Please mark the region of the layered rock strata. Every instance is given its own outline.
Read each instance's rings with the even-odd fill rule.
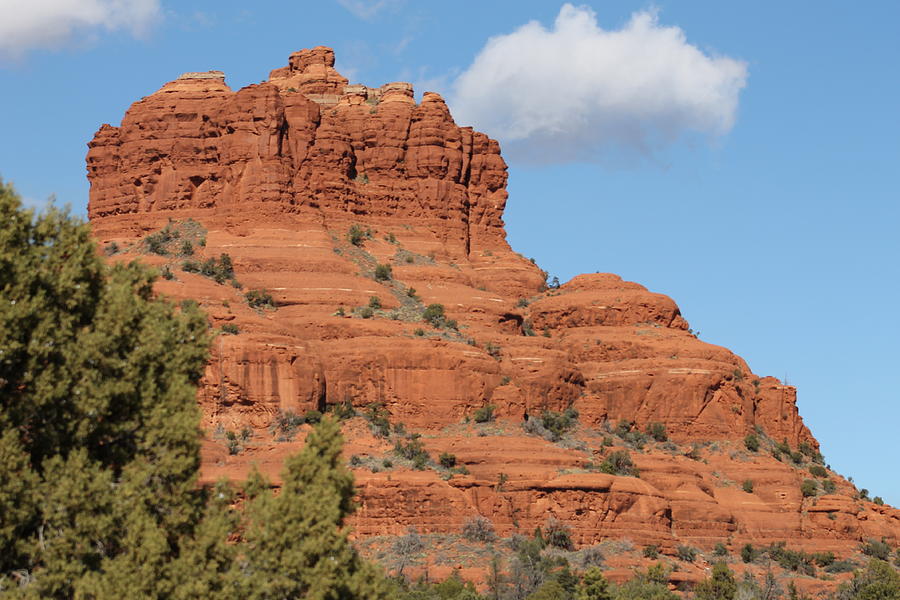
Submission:
[[[797,412],[795,388],[753,373],[740,356],[696,338],[673,300],[610,274],[580,275],[557,289],[546,289],[544,272],[508,246],[503,227],[507,173],[497,142],[471,128],[457,126],[441,96],[426,92],[418,103],[409,84],[391,83],[376,89],[351,84],[334,70],[334,52],[322,47],[296,53],[265,82],[232,91],[220,72],[188,73],[131,106],[118,127],[103,125],[89,145],[90,219],[97,239],[173,272],[157,289],[172,298],[199,300],[217,327],[232,325],[239,334],[217,336],[199,399],[210,438],[204,448],[204,477],[243,476],[254,462],[276,479],[283,458],[302,442],[280,441],[271,428],[279,417],[351,403],[361,413],[374,402],[384,406],[391,422],[420,433],[431,456],[451,452],[470,473],[452,475],[438,468],[356,469],[362,507],[352,524],[360,536],[397,533],[414,524],[422,531],[455,531],[476,513],[490,518],[501,533],[529,531],[552,515],[571,525],[579,545],[625,536],[640,543],[713,545],[788,540],[805,547],[848,552],[864,537],[900,537],[900,512],[855,498],[853,486],[831,472],[835,493],[803,497],[799,484],[810,476],[808,458],[776,460],[769,452],[778,442],[814,455],[818,445]],[[207,231],[189,255],[172,245],[165,255],[147,254],[147,235],[193,219]],[[557,444],[524,431],[525,419],[572,407],[579,412],[578,424]],[[375,437],[360,417],[347,421],[348,456],[389,458],[397,433],[388,440]],[[242,289],[181,269],[183,261],[218,257],[228,253]],[[595,469],[610,453],[627,445],[641,477],[606,474]],[[624,419],[633,433],[659,422],[671,441],[646,443],[642,452],[614,431]],[[231,456],[213,432],[246,427],[254,432],[240,453]],[[245,300],[246,289],[267,290],[277,309],[252,308]],[[451,322],[422,322],[426,306],[440,303]],[[471,424],[477,410],[493,406],[496,422]],[[760,452],[749,451],[742,440],[750,433],[764,440]]]

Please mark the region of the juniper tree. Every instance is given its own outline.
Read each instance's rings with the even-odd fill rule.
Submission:
[[[192,301],[177,307],[153,296],[154,273],[135,263],[107,265],[99,258],[87,225],[52,207],[39,216],[23,208],[13,188],[0,182],[0,598],[295,598],[383,598],[385,580],[353,551],[341,527],[352,506],[353,487],[350,473],[340,465],[340,437],[335,424],[327,420],[300,455],[288,460],[283,491],[277,498],[265,494],[258,480],[249,481],[244,493],[261,498],[248,516],[233,508],[233,490],[225,482],[212,488],[198,486],[200,430],[196,391],[206,360],[209,338],[207,320]],[[252,521],[247,540],[239,540],[245,516]]]

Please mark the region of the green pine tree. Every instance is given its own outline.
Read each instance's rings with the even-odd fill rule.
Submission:
[[[612,600],[612,596],[609,590],[609,584],[598,567],[594,566],[587,569],[584,574],[578,590],[577,600]]]
[[[733,573],[724,562],[714,564],[711,576],[698,584],[695,589],[695,597],[699,600],[733,600],[737,591],[737,585],[735,581]]]
[[[247,510],[251,522],[247,534],[246,562],[251,581],[246,597],[255,599],[300,598],[312,600],[330,600],[358,598],[374,599],[387,598],[391,591],[377,570],[360,558],[351,544],[343,527],[345,518],[355,509],[353,479],[341,456],[342,438],[338,421],[326,417],[310,434],[302,451],[285,462],[281,492],[277,495],[267,492],[259,493]]]
[[[246,514],[234,509],[234,493],[226,482],[211,488],[198,486],[200,432],[196,390],[205,365],[209,337],[207,319],[192,301],[177,307],[153,295],[154,274],[136,263],[107,266],[99,257],[87,225],[52,207],[39,216],[23,208],[13,188],[0,182],[0,598],[171,599],[293,598],[328,599],[385,599],[390,589],[379,571],[359,557],[349,543],[342,523],[353,507],[353,480],[340,459],[341,440],[337,424],[327,419],[309,437],[305,450],[287,461],[283,491],[274,497],[258,476],[244,486],[250,507]]]

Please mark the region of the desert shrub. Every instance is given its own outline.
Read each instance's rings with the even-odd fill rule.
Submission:
[[[599,467],[602,472],[615,475],[636,476],[637,470],[627,450],[617,450],[609,454],[600,465]]]
[[[421,337],[425,336],[425,330],[420,328],[416,328],[414,331],[414,335],[417,337]]]
[[[834,553],[829,551],[830,552],[823,552],[813,553],[811,557],[814,563],[821,567],[827,567],[835,562],[836,558]]]
[[[794,451],[790,453],[790,457],[792,461],[797,465],[801,465],[805,459],[803,453],[799,451]]]
[[[659,555],[659,546],[655,544],[650,544],[643,547],[642,556],[649,559],[656,559]]]
[[[754,483],[752,480],[748,479],[743,482],[742,487],[743,491],[747,493],[751,493],[752,495],[754,488]]]
[[[741,558],[744,563],[751,563],[759,556],[759,552],[752,544],[748,543],[742,547],[741,552]]]
[[[827,476],[827,472],[825,468],[819,465],[811,465],[809,468],[809,472],[815,477],[823,478]]]
[[[676,554],[679,559],[686,562],[694,562],[697,557],[697,549],[690,546],[684,545],[679,545],[676,549]]]
[[[455,455],[450,453],[444,452],[439,457],[439,463],[442,467],[450,469],[456,466],[457,460]]]
[[[283,441],[290,440],[296,432],[297,428],[305,422],[304,418],[288,410],[283,412],[279,410],[273,422],[273,427],[279,435],[279,441]]]
[[[378,403],[373,403],[368,406],[364,417],[370,422],[373,433],[378,437],[386,438],[390,436],[391,426],[390,422],[388,418],[389,414],[382,404]]]
[[[221,331],[226,334],[231,335],[236,335],[239,333],[239,329],[237,325],[232,323],[226,323],[221,326]]]
[[[163,230],[147,235],[144,239],[145,246],[148,252],[159,255],[164,256],[169,254],[167,247],[168,244],[173,238],[171,227],[167,226]]]
[[[779,564],[783,569],[808,575],[815,576],[815,571],[812,556],[802,551],[787,549],[785,542],[779,542],[769,547],[767,552],[770,558]]]
[[[425,545],[423,540],[414,527],[410,527],[406,534],[397,538],[392,545],[392,551],[402,557],[410,557],[419,553],[424,549]]]
[[[697,600],[734,600],[737,590],[737,585],[735,581],[734,574],[723,561],[714,565],[710,577],[700,582],[695,588],[694,598]]]
[[[356,412],[350,400],[346,400],[342,402],[331,406],[330,409],[331,414],[340,421],[346,420],[356,416]]]
[[[816,481],[812,479],[804,479],[801,485],[801,492],[804,497],[811,497],[816,496],[818,490],[818,486]]]
[[[876,505],[883,506],[884,504],[884,500],[879,496],[875,496],[873,500],[873,501]]]
[[[489,543],[496,540],[496,536],[493,524],[488,518],[478,515],[471,518],[464,523],[462,530],[462,534],[465,539],[474,542],[480,542]]]
[[[190,273],[198,273],[200,270],[200,266],[198,262],[193,260],[187,260],[181,263],[181,267],[182,271]]]
[[[375,296],[371,296],[369,302],[368,307],[372,309],[377,310],[382,308],[382,304],[379,297]]]
[[[546,522],[543,529],[544,539],[548,545],[566,550],[573,550],[573,545],[571,538],[571,529],[565,524],[554,517],[550,517]]]
[[[245,298],[251,308],[274,308],[275,304],[272,296],[264,290],[251,290],[245,293]]]
[[[161,271],[161,275],[163,279],[168,280],[172,280],[176,277],[167,264]]]
[[[444,305],[435,303],[427,306],[424,311],[422,316],[422,320],[437,328],[442,327],[446,319]]]
[[[204,276],[212,279],[221,284],[230,279],[234,284],[234,276],[233,263],[231,257],[226,253],[222,253],[218,259],[211,257],[199,264],[199,273]]]
[[[394,450],[395,454],[405,459],[412,461],[415,468],[421,470],[425,468],[430,460],[430,457],[424,447],[420,439],[414,438],[404,443],[401,439],[395,443]]]
[[[869,539],[861,546],[860,550],[864,555],[886,561],[889,560],[892,549],[884,540]]]
[[[668,440],[667,432],[665,426],[659,422],[650,423],[647,427],[647,434],[651,437],[658,442],[664,442]]]
[[[488,404],[476,410],[473,415],[473,420],[477,423],[484,423],[492,421],[494,417],[493,413],[495,406]]]
[[[323,416],[321,412],[317,410],[313,409],[307,411],[304,416],[304,422],[311,424],[316,424],[321,422]]]
[[[104,254],[107,256],[112,256],[116,254],[121,250],[119,245],[116,241],[112,241],[104,246]]]
[[[183,240],[179,251],[182,256],[190,256],[194,254],[194,250],[193,245],[189,240]]]
[[[500,361],[501,355],[501,347],[493,342],[487,342],[484,347],[485,351],[492,357]]]
[[[806,441],[801,441],[798,446],[798,450],[803,454],[811,458],[815,457],[817,453],[813,446]]]
[[[830,574],[849,573],[855,571],[858,566],[854,561],[847,559],[843,560],[836,560],[831,564],[824,568],[825,572]]]
[[[352,224],[348,231],[347,238],[350,243],[355,246],[361,246],[366,238],[366,233],[362,228],[355,224]]]
[[[714,547],[713,551],[713,555],[719,557],[724,557],[728,555],[728,550],[726,545],[722,542],[718,542]]]
[[[701,454],[699,445],[695,443],[692,445],[691,449],[685,452],[684,456],[693,460],[697,461],[701,460]]]
[[[375,269],[374,276],[377,281],[389,281],[392,277],[392,270],[390,264],[378,264]]]
[[[776,444],[776,448],[780,453],[785,454],[791,454],[791,449],[785,438],[781,441]]]
[[[751,433],[744,438],[744,442],[745,446],[749,451],[753,452],[757,452],[760,447],[760,443],[759,439],[757,435]]]
[[[541,422],[543,428],[549,432],[551,437],[551,441],[559,441],[565,433],[577,424],[578,413],[575,409],[570,407],[563,412],[559,412],[547,410],[542,413]]]

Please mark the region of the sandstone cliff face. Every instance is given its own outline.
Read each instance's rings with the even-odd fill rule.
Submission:
[[[325,47],[291,54],[288,66],[272,71],[269,81],[233,92],[219,72],[186,74],[131,106],[118,127],[102,126],[89,146],[90,221],[101,244],[113,242],[174,274],[157,285],[162,295],[200,300],[215,326],[236,325],[240,334],[218,336],[199,397],[207,430],[250,428],[255,432],[242,453],[231,456],[213,434],[204,449],[204,477],[242,476],[253,462],[277,478],[280,462],[300,442],[278,441],[270,428],[279,415],[352,403],[360,412],[373,403],[383,404],[392,422],[421,433],[430,453],[453,452],[470,473],[447,478],[441,470],[357,470],[362,506],[353,526],[360,535],[399,533],[412,523],[424,531],[457,531],[462,521],[477,513],[490,517],[501,532],[530,531],[552,514],[574,526],[579,545],[624,535],[640,543],[712,545],[716,541],[800,539],[807,547],[846,550],[865,537],[900,535],[900,513],[852,498],[853,486],[831,473],[836,493],[807,499],[799,493],[806,463],[746,450],[743,437],[758,431],[765,451],[778,441],[813,452],[819,447],[797,412],[795,389],[769,377],[755,376],[742,358],[696,338],[671,299],[609,274],[582,275],[556,289],[546,289],[541,269],[509,248],[503,227],[507,172],[497,142],[470,128],[457,126],[440,96],[427,92],[418,103],[409,84],[393,83],[374,89],[349,83],[333,69],[334,55]],[[661,422],[672,441],[629,448],[641,478],[603,474],[595,468],[612,450],[632,443],[612,433],[623,419],[636,431]],[[189,219],[202,223],[205,244],[178,258],[177,240],[165,256],[146,253],[146,235]],[[581,415],[562,446],[523,431],[525,418],[572,407]],[[181,269],[182,261],[216,257],[227,252],[243,290]],[[389,457],[393,442],[374,437],[358,417],[348,422],[348,455]],[[278,310],[251,308],[244,299],[246,289],[267,289]],[[424,307],[440,303],[457,327],[421,322]],[[478,408],[495,406],[496,424],[469,424]],[[378,264],[391,266],[391,278],[375,277]],[[350,227],[359,227],[357,244],[347,239]],[[754,481],[753,494],[740,490],[745,480]],[[370,317],[363,308],[379,298]]]

